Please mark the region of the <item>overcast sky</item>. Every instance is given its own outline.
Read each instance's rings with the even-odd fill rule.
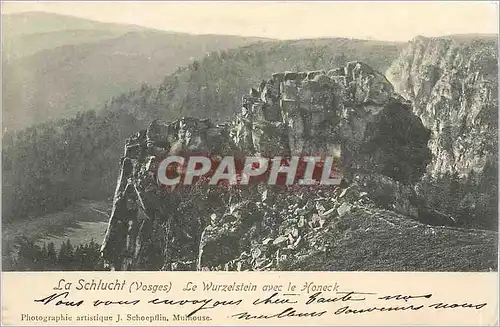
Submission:
[[[135,24],[157,29],[198,34],[226,34],[256,36],[284,39],[332,37],[372,38],[382,40],[407,41],[417,35],[434,36],[469,33],[498,33],[498,10],[497,3],[490,1],[473,2],[469,1],[457,2],[377,2],[292,2],[190,2],[99,2],[2,2],[3,14],[26,11],[44,11],[81,17],[106,22]]]

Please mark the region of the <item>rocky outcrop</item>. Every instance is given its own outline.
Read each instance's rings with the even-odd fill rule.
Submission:
[[[496,37],[459,36],[455,37],[432,38],[418,37],[411,41],[407,47],[389,69],[386,74],[397,92],[413,102],[414,113],[421,118],[424,125],[433,132],[429,145],[433,155],[432,163],[428,167],[429,173],[435,176],[440,174],[457,172],[461,176],[468,175],[472,171],[481,174],[486,166],[497,161],[498,61],[498,46]]]
[[[416,181],[423,173],[430,157],[425,143],[430,133],[424,128],[418,118],[412,114],[409,104],[401,101],[401,97],[393,92],[393,87],[382,74],[359,62],[351,62],[345,67],[328,71],[321,71],[273,74],[271,79],[262,82],[258,90],[253,89],[243,99],[242,111],[232,123],[232,135],[238,147],[264,155],[282,153],[291,154],[342,153],[343,167],[378,172],[403,182]]]
[[[416,214],[410,202],[411,191],[409,185],[421,177],[430,158],[428,146],[429,132],[412,112],[411,106],[395,93],[392,86],[383,75],[361,62],[351,62],[344,67],[328,71],[277,73],[243,96],[241,112],[231,121],[217,125],[207,120],[184,118],[168,123],[153,121],[149,127],[127,140],[108,228],[102,248],[103,256],[112,267],[119,270],[194,269],[232,265],[236,259],[246,253],[256,260],[260,256],[253,253],[255,242],[264,236],[271,239],[273,245],[286,244],[292,245],[292,251],[300,243],[298,227],[320,225],[321,217],[337,211],[338,217],[351,210],[354,205],[376,205],[411,216]],[[298,197],[307,203],[310,196],[320,190],[301,191],[294,195],[293,190],[260,185],[225,189],[203,185],[182,186],[173,190],[160,187],[155,179],[155,167],[165,155],[184,152],[200,152],[221,155],[257,155],[266,156],[327,153],[340,155],[344,179],[343,185],[321,190],[334,206],[313,211],[295,212],[298,226],[285,226],[269,207],[281,203],[293,202]],[[358,198],[345,205],[335,200],[347,186],[357,190]],[[255,264],[253,270],[263,266],[279,269],[279,253],[272,252],[277,261]],[[312,199],[309,205],[316,205]]]

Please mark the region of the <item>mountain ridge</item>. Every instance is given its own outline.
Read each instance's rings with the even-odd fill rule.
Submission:
[[[64,14],[64,15],[51,12],[39,11],[29,11],[25,12],[2,14],[2,27],[6,28],[7,34],[13,35],[26,34],[36,34],[42,32],[49,32],[79,29],[107,29],[111,28],[124,29],[134,29],[138,30],[147,29],[154,29],[138,25],[106,22],[105,22]],[[32,27],[27,23],[31,20],[32,24],[36,24],[36,27]],[[50,26],[40,26],[41,23]]]
[[[4,60],[4,69],[5,73],[3,86],[4,102],[4,124],[9,130],[28,126],[35,122],[71,116],[82,110],[97,109],[110,97],[139,87],[143,82],[158,83],[164,76],[173,72],[178,66],[182,66],[212,51],[245,45],[262,39],[216,35],[193,36],[188,34],[172,33],[146,28],[138,29],[118,26],[119,31],[109,30],[101,32],[107,25],[100,25],[94,29],[93,21],[79,20],[93,27],[74,34],[74,30],[45,31],[41,34],[27,34],[29,48],[30,55]],[[35,46],[31,40],[40,35],[53,41],[49,46],[44,41],[37,39]],[[9,56],[8,41],[4,40],[3,59]],[[24,16],[20,15],[17,20],[22,20]],[[11,35],[11,42],[17,36]],[[19,50],[23,52],[21,44]],[[4,35],[9,32],[4,30]]]

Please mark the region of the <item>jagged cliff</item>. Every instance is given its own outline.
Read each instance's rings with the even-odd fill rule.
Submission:
[[[324,239],[334,230],[347,240],[359,228],[368,231],[371,227],[370,219],[385,220],[390,227],[410,217],[416,217],[417,211],[412,202],[413,193],[410,185],[422,176],[431,158],[427,144],[430,133],[412,112],[411,106],[398,95],[384,76],[361,62],[352,62],[343,67],[327,71],[278,73],[243,96],[241,112],[229,122],[217,125],[207,120],[184,118],[168,123],[155,121],[146,129],[127,139],[108,228],[102,248],[104,259],[116,270],[192,270],[215,269],[238,270],[287,269],[287,265],[297,265],[298,255],[302,258],[318,253],[330,253],[332,243]],[[318,153],[339,153],[345,178],[339,187],[298,187],[283,188],[264,185],[237,186],[226,188],[203,185],[182,186],[172,191],[165,191],[156,183],[155,170],[159,158],[179,151],[212,153],[224,155],[260,155],[265,156]],[[489,242],[492,236],[486,233],[476,246],[450,248],[450,255],[465,255],[464,251],[481,248],[487,257],[494,252],[494,243]],[[352,214],[364,216],[357,227],[340,227]],[[383,251],[373,255],[373,260],[390,260]],[[414,221],[414,226],[435,234],[425,226]],[[394,227],[402,238],[406,237],[404,228]],[[481,266],[485,270],[495,264],[485,261]],[[386,220],[389,211],[393,215],[390,222]],[[447,231],[448,236],[461,232]],[[439,247],[439,241],[429,247]],[[336,269],[343,270],[340,264]]]
[[[498,46],[496,37],[455,37],[428,38],[418,37],[411,41],[388,70],[386,75],[394,86],[396,91],[413,102],[414,113],[420,117],[424,125],[433,132],[429,145],[433,155],[433,159],[427,170],[433,175],[456,172],[462,175],[467,175],[472,171],[481,173],[488,164],[496,163],[497,159],[498,65]]]
[[[427,169],[427,173],[417,187],[421,196],[433,210],[446,213],[460,226],[494,229],[498,228],[497,198],[498,194],[497,180],[498,112],[498,44],[496,36],[453,36],[449,37],[432,38],[418,37],[412,40],[386,73],[396,90],[412,102],[414,112],[431,132],[431,138],[428,145],[432,153],[433,158]],[[435,216],[431,214],[427,220],[433,221]]]

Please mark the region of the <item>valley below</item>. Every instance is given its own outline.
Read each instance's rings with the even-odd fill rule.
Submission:
[[[84,244],[88,243],[92,240],[100,244],[104,238],[108,222],[110,206],[108,202],[88,201],[80,201],[61,211],[21,221],[3,224],[3,236],[2,241],[4,245],[15,242],[16,238],[21,237],[25,237],[31,240],[40,247],[51,242],[54,243],[56,250],[60,250],[61,244],[68,240],[74,245]]]

